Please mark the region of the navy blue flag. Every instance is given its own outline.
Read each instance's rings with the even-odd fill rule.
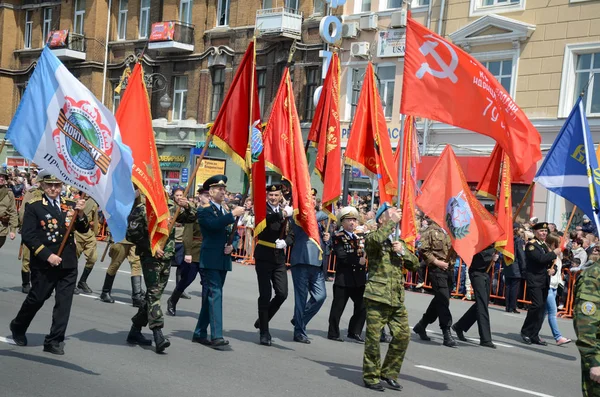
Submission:
[[[586,118],[581,98],[579,98],[537,173],[534,181],[538,183],[577,206],[598,225],[598,220],[600,184],[600,172],[588,122]]]

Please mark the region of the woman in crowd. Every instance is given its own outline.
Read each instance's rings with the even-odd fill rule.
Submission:
[[[556,299],[558,286],[563,284],[562,273],[562,254],[557,257],[554,263],[555,266],[549,270],[549,274],[551,277],[550,282],[550,286],[546,303],[546,313],[548,317],[548,322],[557,345],[563,345],[571,342],[571,340],[562,336],[560,332],[556,318],[557,310],[557,304]],[[551,234],[546,238],[546,242],[550,250],[556,249],[560,244],[560,238],[555,234]]]

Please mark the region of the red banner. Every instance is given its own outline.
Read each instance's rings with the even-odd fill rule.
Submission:
[[[488,198],[496,200],[498,196],[498,192],[500,179],[500,174],[502,167],[504,155],[504,152],[497,143],[490,156],[489,162],[485,172],[476,189],[477,194]]]
[[[401,170],[402,174],[401,207],[402,211],[402,217],[400,226],[401,234],[401,239],[405,241],[410,249],[414,252],[415,248],[418,226],[418,221],[416,217],[416,207],[415,203],[417,191],[418,190],[416,177],[417,173],[417,165],[419,160],[418,145],[414,116],[406,116],[403,131],[403,149],[402,166]],[[399,156],[396,155],[395,162],[397,165]],[[395,154],[399,154],[400,147],[398,147]]]
[[[68,30],[58,30],[50,32],[49,36],[47,39],[48,47],[51,48],[61,48],[66,46],[67,44],[67,40],[69,32]]]
[[[496,249],[504,255],[505,262],[508,266],[513,263],[515,258],[514,245],[513,216],[512,202],[511,185],[511,174],[510,159],[506,154],[502,153],[503,162],[502,163],[502,178],[500,191],[500,195],[496,204],[496,216],[500,225],[504,230],[504,232],[495,244]]]
[[[175,29],[175,22],[157,22],[152,24],[151,33],[148,40],[151,42],[171,41],[174,39]]]

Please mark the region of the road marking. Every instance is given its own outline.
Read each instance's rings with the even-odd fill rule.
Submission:
[[[131,272],[127,271],[119,270],[117,272],[131,275]],[[170,279],[167,281],[171,282],[175,282],[175,280]],[[105,270],[109,269],[107,267],[103,267],[104,271]]]
[[[7,343],[7,344],[16,345],[12,338],[8,338],[2,337],[0,335],[0,342]]]
[[[100,297],[96,295],[82,294],[80,292],[79,296],[96,299],[96,300],[100,300]],[[129,303],[124,302],[116,300],[115,299],[114,303],[125,305],[129,305]]]
[[[515,346],[510,345],[494,341],[493,343],[498,346],[509,348],[514,348]],[[426,332],[436,334],[442,335],[442,333],[437,331],[429,330],[431,329],[426,329]],[[470,338],[466,338],[470,341],[480,343],[480,339]],[[409,327],[412,329],[415,327]]]
[[[520,392],[531,395],[542,397],[553,397],[553,396],[546,394],[505,384],[492,381],[480,378],[473,377],[458,373],[443,370],[421,365],[414,365],[418,368],[440,373],[461,378],[483,383],[511,390]]]

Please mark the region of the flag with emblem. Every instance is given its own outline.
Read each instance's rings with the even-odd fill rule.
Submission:
[[[372,64],[370,61],[366,69],[363,83],[345,153],[345,163],[354,166],[370,177],[377,178],[381,203],[385,202],[392,203],[392,197],[397,194],[397,168],[395,168],[394,159],[383,109],[375,80],[375,76]]]
[[[401,169],[402,175],[402,185],[400,202],[402,211],[402,217],[400,225],[401,237],[414,252],[416,242],[418,226],[418,221],[416,217],[415,204],[418,189],[417,184],[417,166],[420,161],[416,131],[416,123],[413,116],[406,116],[404,123],[403,134],[403,143],[402,147],[404,152],[402,159],[402,165]],[[398,155],[400,150],[400,146],[396,148],[395,165],[399,162]]]
[[[341,188],[341,146],[339,112],[340,66],[338,54],[334,53],[332,57],[316,109],[308,138],[317,148],[317,155],[315,163],[315,170],[319,175],[323,184],[322,206],[324,211],[334,220],[333,209],[340,196]]]
[[[132,180],[144,195],[146,199],[146,209],[152,253],[154,254],[157,248],[164,246],[168,235],[169,210],[163,185],[161,170],[159,164],[147,92],[144,80],[144,74],[141,64],[137,63],[128,79],[125,91],[116,113],[116,117],[122,132],[124,142],[131,148],[133,156],[133,171]]]
[[[133,162],[130,148],[122,141],[121,130],[114,116],[61,62],[49,48],[45,47],[29,80],[26,90],[9,127],[6,137],[22,156],[48,171],[67,184],[85,192],[96,200],[103,212],[115,240],[124,239],[127,226],[127,218],[131,210],[135,196],[131,183]]]
[[[498,193],[500,178],[504,155],[503,151],[497,143],[492,152],[485,172],[476,189],[477,194],[494,200],[498,197]]]
[[[549,190],[578,206],[590,219],[594,219],[597,226],[599,225],[598,216],[600,197],[600,172],[592,138],[582,101],[580,96],[570,114],[537,172],[534,181]]]
[[[452,149],[448,144],[421,187],[422,194],[416,199],[416,205],[435,222],[447,232],[451,239],[453,248],[466,264],[470,266],[473,256],[498,240],[504,232],[497,221],[483,206],[476,198],[470,189],[460,165]]]
[[[502,153],[503,161],[501,165],[502,174],[500,188],[500,193],[497,199],[495,210],[498,222],[504,232],[495,243],[496,249],[503,254],[506,265],[511,265],[514,261],[515,256],[514,247],[513,217],[512,200],[512,191],[511,168],[510,159],[507,154]]]
[[[408,18],[406,33],[406,47],[402,90],[401,113],[414,115],[438,121],[488,136],[494,139],[510,157],[513,164],[521,175],[525,174],[542,158],[540,149],[541,137],[526,115],[517,105],[499,81],[476,59],[455,45],[429,30],[412,19]]]
[[[288,68],[286,67],[283,72],[282,80],[274,100],[270,116],[264,131],[264,152],[266,165],[274,171],[280,174],[282,178],[290,182],[292,195],[292,203],[294,210],[294,222],[303,229],[310,239],[314,243],[321,249],[319,232],[313,200],[307,161],[305,154],[301,129]]]

